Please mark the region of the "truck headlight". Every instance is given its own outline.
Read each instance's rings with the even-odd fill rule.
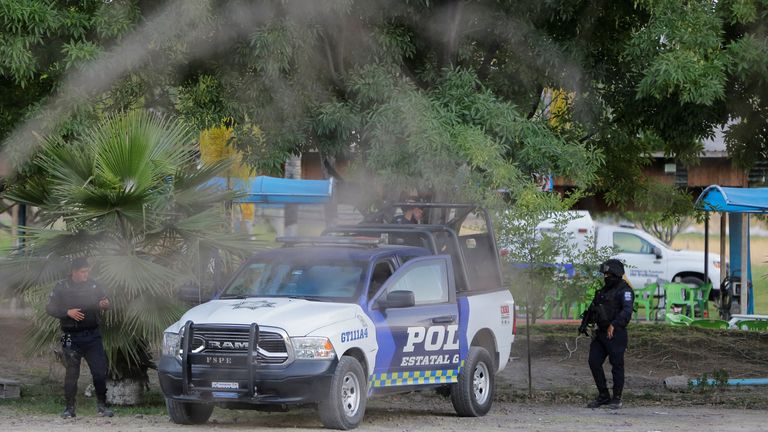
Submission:
[[[295,359],[310,359],[325,360],[332,359],[336,356],[332,345],[329,339],[325,337],[292,337],[291,339],[294,349]]]
[[[162,354],[167,355],[175,357],[179,355],[181,338],[180,333],[168,332],[163,333]]]

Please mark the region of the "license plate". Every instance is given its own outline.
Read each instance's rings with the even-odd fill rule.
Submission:
[[[238,394],[233,392],[212,392],[212,396],[216,398],[224,398],[233,399],[238,398]]]
[[[236,382],[221,382],[215,381],[211,383],[211,387],[215,389],[239,389],[239,384]]]

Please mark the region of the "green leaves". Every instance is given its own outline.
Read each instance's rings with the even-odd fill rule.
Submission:
[[[643,77],[638,86],[638,98],[653,97],[661,99],[679,92],[681,101],[709,105],[724,98],[726,61],[720,50],[722,23],[712,8],[711,2],[702,1],[685,3],[675,2],[652,2],[640,7],[650,14],[649,24],[640,28],[629,42],[626,56],[636,63],[636,72],[640,73]]]
[[[127,195],[143,193],[150,189],[160,188],[168,176],[173,174],[177,167],[189,165],[192,160],[192,155],[186,145],[196,139],[191,131],[177,122],[172,122],[144,111],[135,111],[125,115],[111,118],[84,137],[95,157],[95,173],[107,188],[119,191]]]
[[[285,74],[291,73],[293,70],[292,66],[294,59],[294,55],[298,47],[296,43],[301,43],[301,39],[294,37],[297,35],[291,33],[297,29],[289,27],[286,23],[275,23],[257,30],[250,38],[250,48],[253,49],[255,57],[267,60],[254,65],[265,75],[267,79],[278,79]]]
[[[106,321],[108,335],[129,334],[128,338],[107,339],[113,373],[122,374],[129,372],[113,369],[123,367],[143,373],[142,357],[147,351],[137,348],[158,338],[162,330],[180,315],[181,307],[175,297],[181,286],[204,286],[210,283],[209,266],[213,256],[241,256],[252,252],[256,245],[241,236],[231,234],[223,204],[235,196],[230,192],[215,189],[208,183],[228,166],[227,162],[198,168],[194,155],[195,135],[181,122],[159,116],[148,111],[135,111],[112,116],[86,130],[81,139],[68,143],[51,137],[32,163],[41,180],[11,186],[6,197],[39,208],[47,227],[39,229],[25,228],[27,249],[10,261],[27,276],[13,282],[20,290],[32,293],[49,288],[54,277],[63,277],[60,257],[92,256],[95,278],[103,284],[112,300],[113,308]],[[41,317],[41,326],[34,340],[44,344],[48,339],[49,323]]]
[[[29,80],[33,77],[37,66],[37,62],[29,47],[32,43],[33,39],[22,36],[0,36],[0,71],[5,75],[12,76],[20,86],[24,87]]]
[[[20,86],[25,87],[36,77],[44,74],[57,72],[57,63],[62,62],[67,69],[83,61],[95,58],[101,51],[101,42],[124,33],[138,17],[136,7],[127,0],[117,1],[107,4],[103,1],[91,0],[69,4],[47,0],[5,0],[0,5],[0,26],[3,30],[0,40],[0,73],[9,76]],[[92,38],[93,31],[103,39],[97,40]]]
[[[66,69],[82,64],[87,61],[94,59],[101,53],[101,48],[95,43],[88,41],[71,41],[73,42],[63,44],[62,50],[65,56],[63,62]]]
[[[715,127],[739,118],[743,122],[726,134],[737,161],[747,167],[753,154],[766,154],[768,145],[760,126],[765,123],[768,49],[764,24],[768,11],[764,0],[648,0],[603,2],[460,2],[461,8],[428,1],[391,2],[343,0],[324,6],[279,2],[211,2],[199,0],[170,10],[174,21],[195,23],[192,37],[181,27],[147,34],[149,62],[136,66],[94,105],[91,119],[108,112],[141,106],[178,113],[195,132],[231,119],[234,128],[231,144],[244,155],[244,161],[260,173],[279,174],[287,157],[311,151],[355,163],[354,171],[394,187],[437,188],[448,197],[489,196],[496,187],[519,188],[537,176],[553,174],[583,189],[605,194],[612,203],[621,204],[632,197],[633,185],[643,183],[642,170],[652,152],[661,151],[685,165],[698,159],[702,141]],[[124,0],[67,3],[7,0],[0,18],[11,31],[0,35],[0,73],[10,77],[14,86],[0,88],[0,99],[18,101],[0,112],[2,136],[60,83],[64,72],[101,53],[102,47],[123,37],[143,19],[158,29],[149,3]],[[79,136],[88,117],[76,116],[61,130],[65,137]],[[567,100],[554,110],[550,105],[555,92]]]
[[[106,40],[121,37],[134,27],[135,23],[141,18],[139,8],[134,2],[126,0],[121,0],[106,2],[102,1],[94,13],[92,21],[100,38]]]
[[[376,39],[377,61],[388,64],[399,64],[413,58],[416,52],[413,35],[407,28],[392,24],[386,24],[375,30],[373,35]]]
[[[725,52],[729,59],[728,63],[729,67],[729,71],[744,81],[759,80],[764,82],[768,82],[768,40],[764,36],[762,39],[753,34],[746,34],[744,37],[728,45]]]
[[[734,24],[739,23],[747,24],[756,21],[760,16],[756,2],[748,0],[736,0],[730,2],[730,17],[729,21]],[[765,12],[763,12],[762,18],[765,19]]]
[[[638,97],[652,96],[660,100],[679,92],[681,102],[687,102],[705,105],[711,105],[725,97],[726,64],[720,55],[710,59],[701,58],[696,52],[678,50],[660,55],[651,63],[638,87]]]
[[[230,114],[228,107],[228,102],[224,100],[224,95],[222,87],[217,77],[208,74],[197,77],[197,82],[189,82],[182,86],[172,88],[170,94],[176,110],[180,113],[180,117],[186,121],[188,125],[196,130],[202,130],[220,125]]]

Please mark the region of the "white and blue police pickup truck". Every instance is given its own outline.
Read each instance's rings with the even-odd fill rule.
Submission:
[[[456,412],[462,416],[482,416],[489,411],[494,397],[495,375],[507,365],[514,336],[514,304],[510,292],[503,287],[495,241],[487,212],[472,205],[425,205],[434,223],[414,225],[372,223],[328,229],[321,237],[287,238],[283,247],[258,253],[245,262],[215,299],[191,309],[165,331],[158,373],[171,421],[181,424],[206,423],[215,406],[233,409],[281,409],[293,405],[316,404],[324,427],[347,430],[360,425],[369,396],[433,388],[449,395]]]

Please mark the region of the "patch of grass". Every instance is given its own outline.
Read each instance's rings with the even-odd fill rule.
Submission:
[[[64,401],[62,383],[45,379],[34,385],[22,385],[21,398],[17,399],[0,399],[0,406],[9,407],[20,413],[58,415],[64,410]],[[116,406],[112,408],[116,416],[129,416],[138,414],[147,415],[161,415],[166,413],[164,398],[159,390],[150,390],[145,395],[144,402],[136,406]],[[85,417],[96,416],[96,397],[87,398],[82,393],[82,389],[79,389],[76,405],[77,417]],[[55,388],[59,391],[50,391]]]
[[[7,251],[12,245],[14,240],[10,233],[4,230],[0,230],[0,250],[5,251]]]
[[[724,369],[720,368],[713,371],[711,376],[707,373],[703,373],[698,379],[698,383],[694,385],[693,381],[689,381],[689,390],[703,392],[711,392],[714,390],[724,391],[727,387],[728,383],[728,372]],[[709,382],[711,378],[712,382]]]
[[[752,267],[753,287],[753,291],[755,299],[754,310],[756,314],[768,314],[768,263],[757,264],[753,263]]]

